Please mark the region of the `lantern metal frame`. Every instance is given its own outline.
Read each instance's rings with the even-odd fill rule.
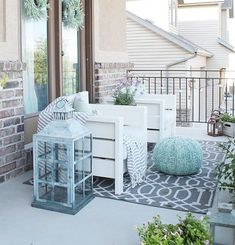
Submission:
[[[221,136],[223,136],[223,126],[222,122],[220,122],[219,118],[213,117],[212,117],[208,120],[207,125],[207,134],[214,137]],[[217,129],[217,133],[216,131]]]
[[[38,133],[33,136],[34,170],[34,199],[32,203],[33,207],[70,214],[75,214],[89,202],[94,198],[93,193],[92,159],[92,135],[89,130],[82,126],[77,128],[84,129],[83,133],[77,133],[75,137],[68,136],[58,133],[57,135],[48,131],[55,121],[60,123],[60,118],[65,124],[66,120],[71,120],[70,123],[78,123],[78,120],[72,118],[72,110],[63,111],[63,109],[60,109],[54,112],[54,122],[45,127],[46,129]]]

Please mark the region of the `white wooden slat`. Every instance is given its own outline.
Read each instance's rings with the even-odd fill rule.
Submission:
[[[110,160],[104,159],[93,158],[93,165],[92,172],[94,176],[99,176],[103,177],[110,178],[114,179],[115,177],[115,164],[114,160]]]
[[[93,142],[93,156],[96,157],[101,157],[105,158],[114,159],[115,157],[115,142],[113,141],[101,139],[95,139],[94,137]]]
[[[160,138],[160,131],[158,131],[148,130],[147,133],[148,142],[150,143],[154,143],[159,142]]]
[[[94,122],[88,121],[87,124],[87,126],[91,131],[93,135],[93,137],[99,138],[110,139],[115,139],[115,137],[114,124],[106,122]]]
[[[149,129],[159,129],[160,131],[160,116],[156,116],[148,115],[147,126]]]
[[[142,127],[143,123],[139,116],[144,114],[146,109],[143,107],[141,107],[125,106],[125,111],[122,106],[115,105],[115,111],[113,105],[103,104],[91,104],[92,109],[94,109],[98,111],[99,115],[104,116],[109,116],[122,117],[124,121],[124,125],[132,126],[137,127]]]

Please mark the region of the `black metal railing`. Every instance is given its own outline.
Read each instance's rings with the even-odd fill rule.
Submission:
[[[208,118],[213,110],[217,109],[234,115],[235,111],[235,72],[226,72],[223,70],[127,70],[127,77],[132,80],[137,79],[141,81],[145,86],[146,89],[149,94],[174,94],[177,98],[177,122],[207,122]]]

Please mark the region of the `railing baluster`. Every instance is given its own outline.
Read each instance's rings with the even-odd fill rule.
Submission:
[[[150,95],[151,93],[151,88],[150,77],[148,77],[148,89]]]
[[[214,78],[212,78],[212,112],[214,109]]]
[[[234,108],[235,100],[234,102],[235,97],[234,99],[234,94],[235,90],[234,92],[235,87],[234,89],[235,84],[234,83],[234,79],[233,81],[233,86],[232,84],[233,89],[232,102],[232,114],[234,117]]]
[[[199,97],[198,102],[198,107],[199,105],[198,111],[199,115],[198,116],[198,122],[200,122],[201,112],[201,78],[199,78],[198,93],[198,99]]]
[[[175,77],[173,77],[173,95],[175,95]]]
[[[181,98],[181,92],[182,94],[181,87],[181,78],[179,78],[179,121],[182,122],[182,117],[181,119],[182,112],[181,107],[182,109],[181,105],[181,101],[182,103]]]
[[[194,78],[192,78],[192,123],[194,120]]]
[[[188,122],[188,85],[187,87],[188,83],[188,79],[187,76],[185,81],[186,89],[186,96],[185,94],[186,98],[186,122]]]
[[[157,83],[156,85],[157,81],[156,76],[154,79],[154,91],[156,95],[157,93]]]
[[[227,105],[228,99],[228,93],[227,80],[225,82],[226,87],[225,85],[225,108],[226,114],[228,111],[228,103]]]
[[[206,123],[207,119],[207,107],[208,103],[207,102],[207,85],[208,87],[207,80],[207,74],[208,76],[207,71],[205,71],[205,120],[204,120]]]
[[[167,77],[167,85],[166,83],[167,89],[166,90],[168,91],[166,91],[168,96],[169,92],[169,77]]]

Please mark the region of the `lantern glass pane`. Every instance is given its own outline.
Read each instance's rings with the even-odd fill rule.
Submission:
[[[53,159],[54,161],[62,164],[66,164],[68,160],[68,157],[67,148],[65,144],[60,144],[56,143],[54,144],[53,145],[53,153],[54,151]]]
[[[85,181],[78,185],[75,189],[75,201],[76,203],[80,203],[85,200],[86,200],[86,198],[92,194],[92,186],[93,182],[92,180],[92,176],[88,177]]]
[[[39,161],[38,162],[38,166],[39,180],[51,182],[53,181],[52,174],[52,168],[51,164],[50,164],[46,161],[41,160]]]
[[[90,154],[92,149],[91,148],[91,136],[89,135],[85,137],[84,138],[84,153],[86,154]]]
[[[52,157],[52,152],[51,143],[40,141],[38,143],[38,151],[37,151],[39,159],[51,159]]]
[[[83,156],[84,154],[84,139],[82,138],[79,139],[74,142],[74,157],[75,161],[79,161]]]
[[[75,176],[75,184],[79,183],[80,182],[86,177],[89,175],[91,175],[92,171],[92,160],[91,162],[92,157],[90,155],[89,157],[77,162],[78,163],[74,166],[75,170],[74,172]]]
[[[42,200],[53,201],[55,202],[67,204],[67,188],[58,186],[53,186],[49,184],[39,183],[39,198]]]

